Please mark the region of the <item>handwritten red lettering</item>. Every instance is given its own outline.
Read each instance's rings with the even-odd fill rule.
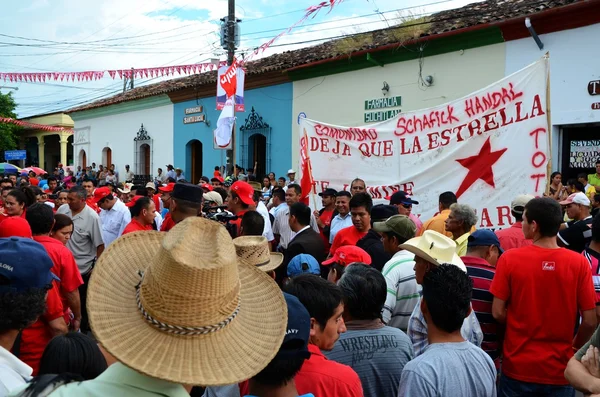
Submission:
[[[378,136],[375,128],[350,128],[342,129],[320,124],[316,124],[314,128],[316,134],[320,136],[324,136],[338,140],[355,141],[361,142],[362,141],[372,140],[376,140]]]
[[[545,128],[538,128],[528,134],[531,136],[535,135],[535,148],[538,149],[539,149],[539,134],[541,133],[545,133],[547,132]]]
[[[542,152],[539,151],[535,153],[534,154],[531,161],[532,161],[532,165],[536,168],[538,168],[542,166],[545,163],[546,159],[546,155]],[[535,160],[538,159],[538,161]]]
[[[454,113],[454,107],[447,104],[446,109],[439,111],[432,111],[428,113],[406,117],[402,116],[398,119],[397,128],[394,132],[396,136],[402,136],[406,134],[410,134],[417,133],[435,128],[439,128],[445,125],[459,122],[459,120]]]
[[[511,216],[511,210],[509,206],[499,206],[501,207],[497,207],[498,221],[497,225],[499,226],[503,226],[505,225],[504,218],[506,218],[506,224],[512,225],[513,223],[513,219]]]
[[[477,96],[465,99],[465,111],[470,118],[492,109],[496,109],[503,105],[505,105],[523,96],[523,92],[515,92],[513,83],[509,83],[507,87],[501,87],[499,91],[489,92],[481,97]]]

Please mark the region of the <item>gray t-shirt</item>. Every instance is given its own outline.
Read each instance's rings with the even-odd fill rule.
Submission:
[[[421,397],[432,396],[490,397],[496,397],[496,370],[493,362],[486,352],[469,342],[465,341],[458,343],[437,343],[428,345],[423,354],[417,357],[406,365],[402,374],[398,397],[409,396],[417,396]]]
[[[65,204],[58,209],[57,213],[64,214],[72,218],[74,225],[73,233],[66,245],[68,249],[72,252],[81,274],[85,274],[90,271],[97,253],[97,247],[103,244],[100,219],[98,215],[93,209],[86,205],[84,209],[78,214],[73,216],[69,206]]]
[[[350,366],[359,376],[362,384],[365,397],[396,396],[401,375],[405,364],[411,360],[413,356],[412,342],[404,332],[396,328],[384,326],[368,329],[355,329],[360,327],[354,326],[357,322],[347,322],[348,331],[342,334],[332,350],[324,353],[328,359]]]

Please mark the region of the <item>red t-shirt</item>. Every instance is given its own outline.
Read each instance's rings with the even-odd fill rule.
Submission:
[[[5,213],[1,213],[0,216],[0,223],[4,221],[6,219],[11,216]],[[20,216],[21,218],[26,219],[26,210],[25,208]]]
[[[38,186],[39,184],[39,180],[36,178],[31,178],[29,179],[30,185],[34,186]]]
[[[505,251],[509,249],[515,248],[519,248],[525,246],[532,245],[533,240],[525,238],[522,229],[522,222],[517,222],[509,227],[504,229],[498,230],[495,233],[499,240],[501,248]]]
[[[100,213],[100,209],[97,204],[98,203],[92,202],[93,198],[87,198],[86,200],[86,204],[91,207],[94,211],[99,214]]]
[[[563,377],[567,363],[574,353],[572,347],[573,334],[578,312],[594,309],[596,301],[589,264],[582,255],[563,248],[555,249],[547,249],[533,245],[507,251],[500,257],[496,267],[496,272],[489,291],[496,297],[507,302],[506,332],[503,347],[503,357],[502,370],[508,377],[525,382],[555,385],[567,385],[568,381]]]
[[[309,344],[308,348],[311,354],[309,359],[305,360],[300,370],[294,378],[295,385],[299,395],[312,393],[316,397],[328,397],[332,396],[341,397],[363,397],[363,392],[362,385],[359,377],[355,371],[349,366],[338,363],[327,359],[316,345]],[[249,394],[248,381],[240,383],[240,395],[244,396]]]
[[[335,211],[331,210],[325,210],[320,214],[319,218],[324,225],[326,226],[330,226],[332,218],[333,212]],[[320,233],[321,237],[324,242],[326,251],[328,251],[330,247],[329,240],[329,238],[324,235],[323,231],[324,230],[320,228]]]
[[[123,235],[133,232],[140,231],[144,231],[153,230],[153,226],[151,225],[142,225],[140,222],[133,218],[130,222],[125,228],[122,234]]]
[[[155,194],[152,196],[152,200],[153,200],[155,204],[155,208],[157,212],[160,212],[160,200],[161,202],[160,196],[159,194]]]
[[[367,232],[359,232],[354,225],[353,225],[340,230],[336,235],[331,246],[330,252],[332,256],[338,248],[342,246],[350,245],[354,246],[359,240],[367,234]]]
[[[22,331],[20,350],[20,354],[19,358],[28,365],[33,368],[33,376],[37,375],[38,370],[41,357],[47,345],[53,336],[47,323],[63,316],[63,308],[59,292],[59,287],[55,280],[53,288],[48,291],[46,302],[46,312],[32,325]]]
[[[59,241],[53,238],[46,236],[34,236],[33,239],[44,246],[54,265],[51,270],[56,276],[60,278],[60,289],[59,291],[65,313],[65,321],[68,321],[68,311],[69,307],[66,298],[66,294],[75,290],[84,283],[75,261],[73,255],[69,249]]]
[[[170,212],[168,212],[165,216],[162,223],[160,231],[164,232],[168,232],[171,229],[176,225],[174,221],[173,221],[171,217]]]

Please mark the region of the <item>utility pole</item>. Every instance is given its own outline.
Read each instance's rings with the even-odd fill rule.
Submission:
[[[233,62],[235,53],[235,30],[236,26],[235,7],[235,0],[228,0],[228,7],[227,30],[227,40],[228,38],[227,47],[228,53],[227,62],[228,66],[231,66]],[[228,156],[231,160],[232,171],[234,176],[236,175],[236,125],[234,122],[232,133],[232,147],[231,154],[232,155]],[[234,96],[234,117],[235,115],[235,94]]]

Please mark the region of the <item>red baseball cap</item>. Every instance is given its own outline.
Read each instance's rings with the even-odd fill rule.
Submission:
[[[163,186],[159,187],[159,191],[167,193],[171,193],[173,190],[175,185],[176,184],[172,182],[170,183],[169,183],[165,186]]]
[[[32,233],[31,228],[29,224],[24,218],[17,216],[12,216],[6,218],[0,225],[0,238],[15,237],[32,238]]]
[[[211,181],[216,180],[220,182],[222,185],[224,182],[224,178],[221,176],[213,176],[215,177],[211,178]]]
[[[133,207],[140,198],[145,197],[140,195],[139,195],[135,195],[130,201],[124,204],[128,207]]]
[[[102,187],[95,189],[94,194],[94,195],[91,201],[95,204],[112,194],[110,189],[107,187]]]
[[[323,262],[322,261],[322,265],[330,265],[336,263],[344,267],[352,263],[356,262],[360,262],[369,265],[371,264],[371,257],[367,252],[360,248],[355,246],[348,245],[346,246],[342,246],[337,249],[334,254],[333,257]]]
[[[237,181],[231,185],[230,191],[236,192],[242,202],[248,205],[254,205],[254,190],[252,186],[246,182],[242,181]]]
[[[200,185],[203,189],[207,189],[209,191],[213,191],[213,189],[212,185],[211,185],[207,183],[204,183]]]

